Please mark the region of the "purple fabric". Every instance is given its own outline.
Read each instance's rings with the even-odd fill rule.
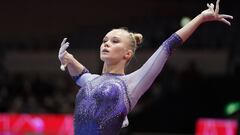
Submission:
[[[178,35],[174,33],[166,40],[163,43],[154,53],[144,64],[143,66],[134,72],[126,75],[112,74],[109,73],[100,75],[92,74],[87,72],[78,76],[76,82],[81,88],[78,93],[76,97],[74,117],[74,126],[76,135],[118,135],[119,133],[124,119],[127,115],[134,107],[140,98],[148,89],[152,84],[155,79],[161,71],[169,56],[172,52],[174,48],[182,43],[181,39]]]
[[[80,74],[76,76],[72,76],[72,79],[75,81],[77,81],[83,74],[88,73],[89,73],[89,70],[85,69],[87,68],[84,68],[81,74]]]
[[[182,39],[175,33],[171,35],[168,39],[163,42],[163,45],[166,46],[168,54],[171,55],[174,49],[182,43]]]
[[[161,71],[166,62],[168,58],[171,54],[173,50],[173,49],[182,44],[182,39],[175,33],[174,33],[166,40],[163,43],[154,53],[139,69],[134,72],[127,75],[122,78],[125,80],[128,87],[127,90],[129,95],[132,108],[129,108],[129,111],[133,109],[137,102],[143,94],[147,91]]]
[[[78,92],[76,97],[74,117],[74,121],[75,133],[77,135],[115,135],[119,134],[122,124],[124,119],[127,114],[127,110],[124,101],[124,96],[126,89],[126,85],[122,80],[117,77],[120,75],[110,74],[104,74],[97,77],[91,81],[87,82]]]

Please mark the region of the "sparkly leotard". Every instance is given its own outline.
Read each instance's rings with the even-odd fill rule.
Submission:
[[[74,79],[79,86],[81,87],[79,91],[76,96],[74,118],[74,131],[75,135],[118,135],[124,121],[127,115],[133,108],[136,104],[139,99],[146,91],[151,85],[160,72],[168,57],[171,53],[175,46],[179,46],[182,42],[181,38],[175,33],[168,38],[146,62],[143,66],[134,72],[126,75],[119,74],[103,73],[102,75],[90,74],[88,70],[84,69],[81,75],[74,77]]]

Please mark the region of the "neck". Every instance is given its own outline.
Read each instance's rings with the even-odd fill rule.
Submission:
[[[125,74],[125,64],[120,63],[114,64],[107,64],[105,61],[103,68],[102,73],[108,73],[121,74]]]

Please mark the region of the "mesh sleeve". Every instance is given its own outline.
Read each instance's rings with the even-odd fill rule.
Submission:
[[[161,71],[168,58],[172,53],[173,49],[182,44],[182,39],[175,33],[174,33],[166,40],[163,43],[154,53],[144,64],[142,64],[144,65],[134,72],[125,76],[128,87],[128,92],[132,108],[131,109],[135,106],[140,97],[145,93],[152,84],[153,83],[155,79]]]

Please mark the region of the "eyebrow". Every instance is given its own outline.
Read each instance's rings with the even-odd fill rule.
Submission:
[[[109,38],[106,36],[104,37],[102,38],[104,39]]]
[[[120,39],[120,37],[118,36],[114,36],[110,38],[115,38]],[[108,38],[110,37],[106,36],[102,39]]]

